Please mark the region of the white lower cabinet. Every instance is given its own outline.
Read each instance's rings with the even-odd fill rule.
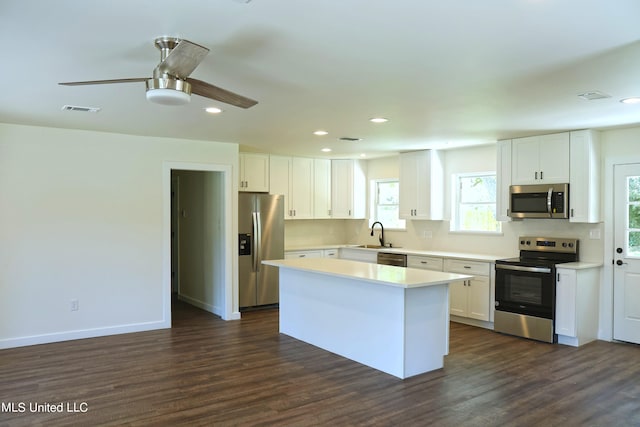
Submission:
[[[556,311],[555,328],[559,343],[576,347],[597,339],[598,330],[599,292],[599,282],[600,268],[579,269],[557,268],[556,285]]]
[[[450,314],[456,316],[469,318],[484,321],[490,321],[491,295],[491,263],[476,261],[469,261],[457,259],[444,259],[444,271],[454,273],[473,275],[472,279],[450,283]]]
[[[369,249],[365,249],[351,248],[346,247],[339,249],[339,258],[351,260],[355,261],[359,261],[371,263],[377,263],[377,251]]]
[[[328,258],[338,258],[339,254],[339,250],[337,248],[333,248],[331,249],[324,249],[323,252],[323,257]]]
[[[300,258],[319,258],[323,257],[323,251],[321,250],[305,250],[303,251],[289,251],[285,252],[285,259]]]
[[[439,271],[443,271],[443,258],[425,256],[415,255],[407,255],[407,267],[411,268],[415,268],[428,270]]]

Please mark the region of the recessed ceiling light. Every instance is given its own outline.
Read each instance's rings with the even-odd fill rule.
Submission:
[[[323,136],[328,134],[328,132],[323,130],[318,130],[314,132],[314,135]]]
[[[627,98],[620,100],[621,103],[628,104],[640,104],[640,97],[629,97],[631,98]]]
[[[321,151],[324,152],[330,152],[333,150],[329,148],[322,148]]]
[[[361,153],[360,156],[362,158],[366,157],[366,154],[365,153]]]
[[[214,114],[218,114],[222,112],[222,109],[215,107],[207,107],[209,108],[205,108],[205,110],[207,113]]]
[[[377,118],[372,118],[371,117],[370,122],[377,123],[384,123],[388,121],[388,119],[380,117],[375,117]]]

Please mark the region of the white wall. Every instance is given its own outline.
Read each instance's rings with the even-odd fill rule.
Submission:
[[[179,187],[179,209],[178,221],[179,230],[177,234],[179,241],[179,298],[205,310],[221,315],[224,307],[223,295],[224,273],[224,203],[224,178],[222,172],[186,171],[177,171]]]
[[[169,283],[162,270],[167,270],[167,239],[162,230],[168,226],[169,201],[162,187],[170,180],[164,176],[167,162],[228,165],[233,172],[233,192],[237,191],[238,146],[234,144],[162,138],[141,137],[106,133],[0,124],[0,273],[0,348],[170,326],[170,319],[165,316]],[[79,311],[70,312],[71,299],[79,300]],[[232,235],[237,234],[237,221],[233,219]],[[230,211],[237,212],[237,206],[232,206]]]

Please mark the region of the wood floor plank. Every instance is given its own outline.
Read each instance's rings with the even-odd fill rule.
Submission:
[[[579,348],[534,342],[452,322],[450,351],[443,369],[401,380],[278,333],[278,310],[266,310],[244,313],[241,321],[224,322],[215,316],[182,303],[175,304],[172,329],[40,345],[0,351],[0,401],[5,405],[0,414],[0,426],[130,425],[251,426],[409,426],[420,425],[447,426],[640,426],[640,346],[598,341]],[[28,404],[86,403],[86,413],[30,413]],[[27,404],[25,413],[6,411],[8,403]]]

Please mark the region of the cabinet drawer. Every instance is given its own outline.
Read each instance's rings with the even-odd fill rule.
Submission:
[[[491,264],[487,262],[472,261],[468,261],[456,259],[446,259],[444,263],[444,271],[455,273],[475,275],[489,276],[490,272]]]
[[[323,254],[321,250],[310,250],[308,251],[291,251],[285,252],[285,259],[302,258],[319,258],[323,256]]]
[[[424,269],[438,271],[443,271],[443,260],[442,258],[423,256],[411,255],[407,255],[407,267],[414,268]]]

